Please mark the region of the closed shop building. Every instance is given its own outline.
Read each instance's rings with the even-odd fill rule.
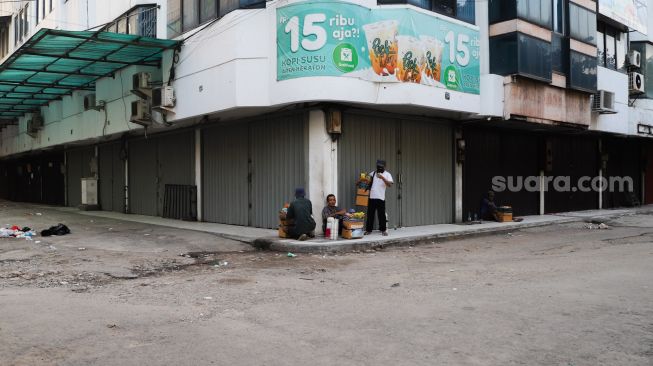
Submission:
[[[609,185],[614,186],[604,193],[603,204],[603,208],[629,207],[641,202],[641,187],[643,166],[642,165],[642,152],[640,142],[634,139],[618,138],[605,138],[603,141],[603,149],[606,168],[605,175],[608,180]],[[618,184],[610,184],[610,180],[621,179],[624,178],[633,184],[627,184],[622,187]]]
[[[71,149],[66,152],[66,177],[67,199],[67,205],[71,207],[76,207],[81,205],[81,179],[84,178],[94,177],[96,167],[95,150],[94,146],[81,148]]]
[[[195,148],[193,131],[185,131],[129,141],[129,213],[156,216],[162,216],[164,211],[166,185],[173,185],[194,186],[195,180]]]
[[[514,214],[518,216],[539,214],[539,192],[532,192],[520,186],[529,177],[539,177],[540,173],[539,162],[541,142],[537,135],[521,131],[503,130],[470,127],[465,129],[463,133],[465,144],[465,157],[463,168],[463,218],[466,222],[468,218],[480,217],[480,208],[482,200],[489,190],[493,189],[493,177],[499,177],[503,180],[505,189],[496,189],[495,202],[499,205],[508,205],[513,207]]]
[[[248,121],[241,121],[233,124],[212,126],[202,131],[203,159],[203,221],[268,228],[276,228],[278,224],[278,212],[284,203],[292,201],[295,187],[306,187],[306,156],[305,139],[306,117],[303,112]]]
[[[343,117],[342,135],[339,140],[338,161],[338,179],[339,205],[345,207],[354,207],[356,192],[355,183],[362,171],[368,173],[374,170],[377,159],[385,160],[387,169],[393,176],[395,184],[386,191],[386,208],[390,228],[397,227],[449,223],[453,221],[453,168],[452,131],[449,123],[442,121],[398,118],[392,118],[364,113],[346,113]]]
[[[101,145],[98,152],[99,156],[99,202],[101,209],[105,211],[124,212],[125,202],[125,167],[124,160],[126,152],[119,141],[109,144]]]

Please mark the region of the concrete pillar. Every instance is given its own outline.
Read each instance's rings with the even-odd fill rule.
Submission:
[[[312,201],[313,213],[318,228],[321,227],[321,212],[326,204],[325,199],[328,194],[335,194],[338,198],[337,186],[338,178],[337,174],[338,170],[337,163],[337,142],[333,142],[330,135],[326,131],[326,116],[323,110],[314,110],[309,112],[308,129],[308,186],[306,187],[308,198]]]
[[[462,223],[464,219],[463,206],[463,163],[459,161],[457,154],[458,154],[458,148],[457,146],[458,140],[463,138],[462,131],[456,130],[454,137],[454,148],[455,152],[454,154],[455,176],[454,180],[455,210],[455,223]]]
[[[195,132],[195,181],[197,196],[197,221],[203,221],[202,193],[202,150],[201,129],[196,127]]]
[[[545,175],[544,170],[541,170],[540,173],[540,215],[544,215],[545,213],[545,188],[546,190],[545,183]]]

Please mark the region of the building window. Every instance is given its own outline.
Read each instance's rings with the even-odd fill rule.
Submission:
[[[614,70],[625,71],[626,54],[628,50],[627,45],[627,34],[600,21],[597,26],[597,59],[598,65]]]
[[[573,3],[569,3],[569,33],[570,37],[582,42],[594,45],[596,45],[596,25],[597,27],[596,13]]]
[[[408,4],[425,9],[429,10],[451,17],[473,24],[475,24],[475,0],[377,0],[378,5],[395,4]]]
[[[517,18],[525,20],[531,23],[539,25],[548,29],[552,29],[553,17],[553,0],[489,0],[489,19],[490,23],[496,23]]]
[[[570,53],[570,60],[568,82],[570,88],[588,92],[596,92],[597,86],[597,58],[592,56],[587,55],[571,50]]]
[[[522,33],[511,33],[490,38],[490,73],[506,76],[516,74],[544,81],[551,82],[552,78],[552,65],[551,44],[545,41],[527,35]]]
[[[156,38],[157,8],[158,7],[149,5],[150,6],[138,6],[133,8],[119,17],[112,23],[108,24],[104,29],[105,31],[136,35]]]
[[[29,17],[30,19],[29,12],[29,4],[26,4],[24,8],[24,13],[23,11],[24,19],[24,29],[23,36],[27,36],[29,32]]]
[[[0,24],[0,59],[5,57],[8,53],[8,46],[10,38],[9,37],[9,28],[7,23],[2,23],[4,24]]]
[[[565,11],[564,0],[553,0],[553,31],[559,34],[565,35]]]
[[[205,23],[223,16],[234,10],[240,9],[257,8],[265,8],[266,0],[168,0],[167,28],[168,38],[174,38]]]

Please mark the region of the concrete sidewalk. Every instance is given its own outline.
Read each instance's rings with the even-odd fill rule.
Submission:
[[[488,222],[473,225],[459,224],[446,224],[401,228],[394,230],[389,230],[389,236],[383,237],[378,231],[361,239],[345,240],[347,239],[327,240],[320,236],[304,242],[290,239],[282,239],[277,236],[277,230],[264,229],[240,226],[200,222],[191,222],[148,216],[99,211],[82,211],[72,208],[57,208],[58,211],[73,212],[83,215],[135,222],[210,233],[226,238],[251,244],[261,248],[277,251],[302,253],[317,252],[341,252],[370,249],[378,247],[410,245],[450,239],[506,232],[527,228],[556,224],[582,221],[590,219],[595,220],[606,220],[613,217],[653,212],[653,205],[635,208],[607,210],[595,210],[523,217],[523,221],[506,223]]]

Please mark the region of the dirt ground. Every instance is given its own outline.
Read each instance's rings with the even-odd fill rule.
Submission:
[[[63,221],[73,233],[62,237],[26,239],[0,239],[0,365],[558,365],[562,366],[631,365],[653,365],[653,215],[624,216],[607,222],[608,230],[588,229],[585,223],[557,225],[504,234],[418,246],[336,255],[299,255],[293,259],[282,253],[257,251],[248,245],[209,234],[86,216],[40,207],[0,202],[0,225],[19,225],[42,229]]]

